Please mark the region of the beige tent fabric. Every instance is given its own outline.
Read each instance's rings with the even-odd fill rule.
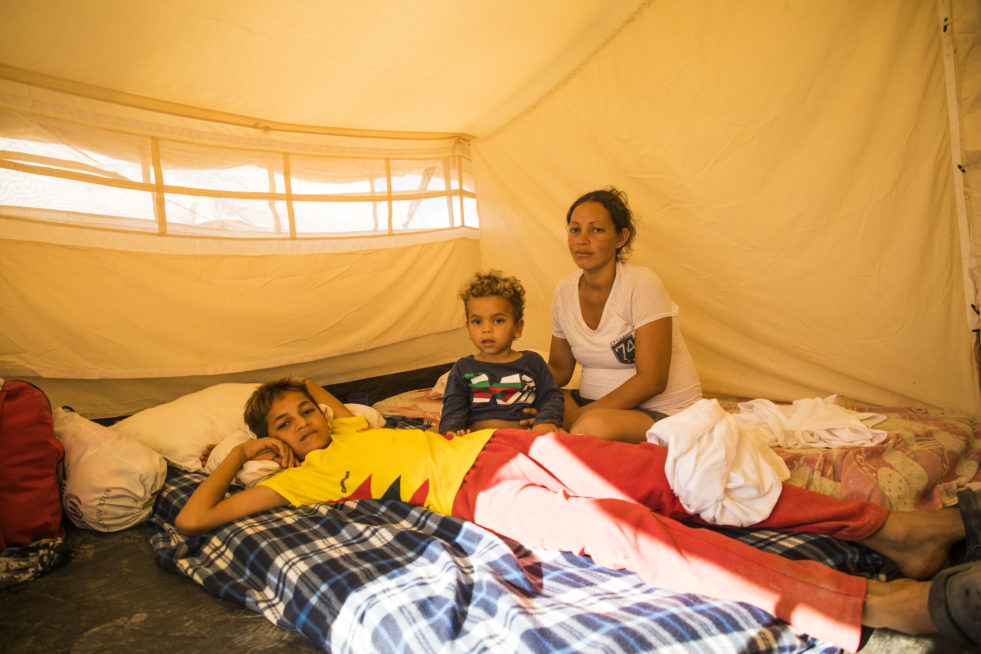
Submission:
[[[579,194],[611,183],[627,191],[640,220],[638,241],[630,261],[655,269],[681,308],[681,323],[706,391],[786,399],[835,392],[872,402],[917,402],[981,411],[966,304],[974,292],[966,287],[957,216],[938,10],[932,3],[882,1],[769,3],[689,2],[677,0],[651,3],[579,70],[522,116],[474,144],[483,261],[517,275],[529,285],[528,342],[544,348],[551,333],[547,309],[555,282],[574,269],[566,249],[563,228],[566,208]]]
[[[258,381],[289,373],[305,375],[325,384],[431,366],[453,360],[473,349],[465,337],[463,313],[455,299],[461,280],[471,273],[479,256],[477,239],[465,237],[396,247],[328,252],[295,252],[240,255],[226,252],[165,253],[52,242],[0,238],[0,305],[4,316],[0,339],[4,376],[28,379],[46,391],[56,405],[67,404],[89,417],[120,416],[222,381]],[[0,224],[18,232],[32,232],[8,221]]]
[[[9,353],[8,368],[21,363],[24,373],[50,377],[103,378],[167,377],[238,372],[293,364],[355,352],[461,327],[463,312],[451,300],[477,256],[476,240],[456,239],[410,247],[339,253],[253,256],[160,254],[18,241],[0,241],[0,274],[6,282],[0,290],[0,305],[21,317],[4,325],[4,351]],[[33,262],[45,261],[44,274],[38,276]],[[31,309],[29,319],[21,311]]]
[[[35,220],[169,234],[280,238],[362,234],[386,235],[403,230],[435,229],[477,224],[468,146],[462,137],[450,135],[396,136],[333,134],[312,130],[280,130],[215,122],[143,109],[12,81],[0,79],[0,203],[6,215]]]
[[[981,10],[975,0],[802,0],[798,2],[699,0],[533,2],[501,9],[499,3],[414,3],[409,16],[393,15],[386,0],[282,6],[249,0],[230,14],[222,1],[0,3],[0,102],[0,106],[47,130],[55,116],[71,116],[65,136],[105,147],[108,124],[123,128],[113,147],[132,152],[131,134],[155,137],[139,184],[153,184],[156,167],[224,160],[207,147],[223,146],[267,167],[306,166],[329,150],[338,160],[367,146],[390,161],[416,161],[404,149],[433,148],[424,158],[465,160],[466,133],[471,133],[481,226],[390,236],[296,239],[278,227],[277,238],[216,239],[208,226],[161,227],[159,205],[120,215],[104,224],[68,210],[0,211],[0,375],[24,376],[90,418],[128,413],[219,381],[254,381],[292,370],[326,384],[443,363],[470,352],[456,291],[473,269],[495,267],[520,276],[529,291],[523,348],[548,348],[549,304],[556,281],[574,270],[565,248],[564,215],[570,201],[587,190],[613,183],[627,191],[641,224],[631,262],[655,269],[681,307],[681,325],[707,391],[786,399],[835,392],[870,402],[925,403],[981,412],[973,351],[974,254],[979,248]],[[262,188],[236,187],[237,201],[266,204],[279,221],[288,190],[263,181]],[[64,176],[119,174],[89,160]],[[105,91],[76,105],[63,91],[92,91],[92,84]],[[364,139],[363,129],[400,129],[392,138]],[[20,156],[13,166],[44,165],[43,154]]]
[[[643,0],[531,0],[526,2],[419,0],[318,0],[312,3],[257,0],[168,0],[164,2],[121,0],[5,0],[0,3],[0,62],[14,67],[136,95],[181,104],[197,114],[209,110],[253,117],[258,122],[269,121],[347,129],[402,130],[477,134],[499,124],[534,101],[584,59],[631,15]]]
[[[338,135],[317,131],[260,129],[156,112],[0,79],[0,135],[14,140],[0,155],[6,181],[0,195],[0,376],[27,378],[45,390],[56,404],[68,404],[89,417],[124,414],[209,384],[237,380],[251,381],[301,369],[322,384],[445,363],[469,351],[455,297],[460,283],[479,263],[475,213],[467,144],[458,137],[441,135]],[[345,217],[352,202],[373,205],[375,217],[350,234],[343,225],[332,239],[304,228],[307,214],[324,214],[320,205],[347,202],[336,214]],[[404,228],[414,209],[433,201],[451,216],[441,229]],[[321,195],[307,180],[326,180],[338,188],[352,187],[350,198]],[[318,221],[317,229],[333,229],[333,222]],[[288,170],[294,188],[282,184]]]
[[[961,149],[956,162],[960,164],[965,204],[965,216],[970,232],[968,236],[973,238],[970,244],[975,254],[981,252],[981,100],[981,8],[981,4],[975,0],[940,1],[941,17],[945,29],[943,33],[950,36],[950,61],[955,81],[951,103],[957,107],[958,127]],[[979,274],[975,268],[975,278]]]

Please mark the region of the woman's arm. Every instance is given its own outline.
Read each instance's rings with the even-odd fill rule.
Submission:
[[[553,335],[550,344],[547,366],[556,384],[560,389],[570,381],[575,369],[576,362],[568,341]],[[525,429],[533,427],[538,413],[538,409],[527,406],[524,410],[526,417],[518,422]],[[565,402],[565,412],[573,411],[574,404],[571,399]],[[567,427],[570,423],[567,415],[564,422],[555,427]],[[542,426],[550,428],[550,423]]]
[[[292,451],[285,443],[273,437],[247,441],[235,447],[224,460],[195,490],[175,520],[175,525],[180,532],[186,535],[197,535],[238,518],[270,508],[285,506],[287,500],[271,489],[263,486],[256,486],[226,497],[226,492],[237,474],[246,461],[262,456],[275,461],[285,468],[295,466],[297,462]]]
[[[633,409],[638,407],[650,398],[664,391],[667,385],[672,349],[672,317],[666,317],[643,325],[635,330],[635,363],[637,371],[632,377],[600,398],[580,408],[581,413],[601,408],[614,409]]]
[[[557,385],[560,388],[564,387],[571,379],[575,369],[576,361],[568,341],[553,335],[551,339],[548,358],[548,366]]]
[[[349,417],[355,416],[342,402],[321,386],[308,380],[304,380],[308,391],[315,401],[319,404],[324,404],[332,408],[334,418]]]

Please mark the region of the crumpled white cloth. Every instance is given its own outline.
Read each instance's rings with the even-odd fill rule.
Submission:
[[[665,468],[670,485],[687,511],[713,524],[743,526],[757,523],[768,517],[782,490],[782,484],[790,475],[785,463],[770,447],[825,447],[869,445],[881,442],[887,435],[886,431],[870,429],[886,418],[880,414],[855,412],[838,405],[836,395],[823,398],[801,399],[786,407],[761,399],[740,403],[738,415],[726,413],[717,400],[703,399],[680,413],[655,423],[647,433],[647,441],[669,447]]]
[[[736,416],[741,425],[750,425],[761,428],[767,436],[769,445],[790,448],[831,448],[841,446],[856,446],[877,444],[886,438],[888,432],[870,428],[886,419],[882,414],[857,412],[838,405],[836,394],[823,398],[798,399],[791,405],[778,405],[769,400],[757,399],[739,404],[740,413]]]
[[[647,433],[647,441],[669,447],[664,469],[670,485],[687,511],[712,524],[738,526],[753,525],[768,517],[782,490],[782,482],[790,477],[789,471],[782,459],[771,450],[762,429],[750,424],[742,425],[714,399],[703,399],[681,412],[656,422]]]

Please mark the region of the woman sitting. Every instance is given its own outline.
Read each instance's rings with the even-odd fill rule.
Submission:
[[[571,380],[577,361],[583,366],[579,391],[567,391],[563,426],[568,432],[592,434],[611,441],[642,442],[654,421],[683,410],[701,398],[700,381],[678,325],[678,308],[655,273],[647,268],[627,264],[623,261],[636,232],[624,193],[613,187],[584,194],[573,203],[566,215],[569,251],[579,270],[558,283],[552,301],[552,335],[548,363],[558,385],[563,387]]]

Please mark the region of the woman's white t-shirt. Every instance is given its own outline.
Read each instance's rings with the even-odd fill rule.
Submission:
[[[582,315],[578,289],[582,271],[578,271],[560,281],[554,293],[551,310],[553,335],[568,341],[575,359],[583,366],[579,394],[586,399],[598,399],[619,386],[636,373],[634,354],[635,330],[642,325],[667,317],[672,318],[672,351],[667,385],[664,391],[643,403],[641,408],[671,415],[684,409],[702,398],[700,381],[678,324],[678,306],[673,302],[657,275],[649,269],[618,262],[614,283],[596,330],[589,328]]]

